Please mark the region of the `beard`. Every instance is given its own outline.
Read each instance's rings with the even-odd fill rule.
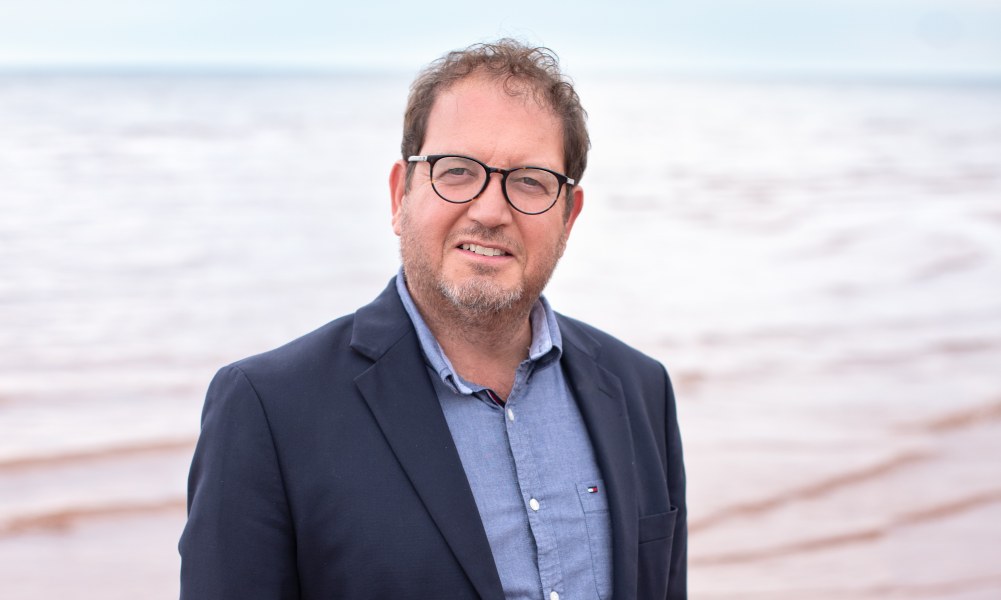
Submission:
[[[486,265],[473,265],[472,274],[458,281],[447,280],[441,269],[435,267],[429,259],[433,252],[441,253],[441,248],[426,249],[422,247],[422,237],[418,227],[413,224],[405,204],[402,209],[400,225],[400,251],[408,288],[414,296],[424,301],[428,309],[451,319],[464,326],[482,326],[485,319],[506,314],[527,315],[547,284],[565,248],[566,234],[562,234],[557,244],[541,257],[541,268],[530,271],[512,287],[503,286],[496,278],[497,269]],[[450,236],[444,246],[456,245],[449,240],[472,237],[485,243],[499,242],[510,248],[520,249],[522,247],[505,238],[500,231],[476,224]]]
[[[525,296],[525,287],[523,282],[510,289],[506,289],[489,278],[491,269],[480,267],[474,269],[476,276],[461,282],[450,282],[441,277],[436,278],[436,289],[453,307],[478,316],[483,316],[500,313],[509,310],[519,304]]]

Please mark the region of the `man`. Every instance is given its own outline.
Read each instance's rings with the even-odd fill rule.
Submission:
[[[412,86],[404,123],[403,156],[391,170],[392,225],[401,242],[402,271],[373,303],[283,347],[221,369],[209,389],[189,483],[189,519],[180,542],[182,598],[567,599],[685,598],[687,539],[684,474],[673,393],[662,365],[591,327],[554,313],[541,295],[584,203],[580,185],[589,143],[579,99],[548,52],[503,40],[448,54],[425,70]]]

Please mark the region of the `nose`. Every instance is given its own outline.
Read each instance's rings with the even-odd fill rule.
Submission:
[[[488,176],[486,188],[472,201],[468,204],[467,215],[471,219],[489,228],[500,226],[512,222],[512,210],[503,193],[503,173],[492,173]]]

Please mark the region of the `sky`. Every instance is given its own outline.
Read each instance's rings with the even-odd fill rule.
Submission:
[[[69,67],[161,68],[165,67],[279,69],[284,68],[412,71],[448,50],[508,35],[555,49],[569,71],[597,70],[750,73],[847,74],[1001,79],[1001,0],[606,0],[509,1],[496,3],[419,0],[215,0],[0,0],[0,68]]]

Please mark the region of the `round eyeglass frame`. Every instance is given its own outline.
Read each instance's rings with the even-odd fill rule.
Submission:
[[[517,211],[527,215],[535,215],[542,214],[550,210],[557,202],[564,188],[569,188],[575,184],[575,180],[561,173],[543,167],[529,166],[522,166],[508,169],[492,167],[475,158],[457,154],[440,154],[436,155],[415,155],[408,158],[409,163],[425,162],[429,163],[429,170],[433,173],[435,163],[439,160],[445,158],[460,158],[474,162],[481,166],[487,174],[479,191],[471,197],[465,200],[452,200],[445,197],[439,192],[432,177],[431,184],[435,192],[442,200],[454,204],[464,204],[476,199],[484,192],[489,185],[491,180],[490,176],[494,173],[502,173],[501,187],[503,195],[508,204]],[[513,203],[508,195],[507,188],[507,181],[509,174],[522,169],[534,169],[548,172],[556,177],[558,184],[557,191],[549,205],[542,210],[533,212],[524,210]]]

